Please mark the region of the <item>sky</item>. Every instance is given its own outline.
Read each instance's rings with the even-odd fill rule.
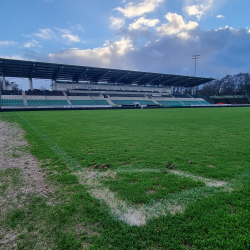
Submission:
[[[197,76],[206,77],[221,78],[229,74],[235,74],[241,72],[250,73],[250,0],[116,0],[1,0],[0,39],[0,57],[18,59],[77,65],[146,71],[160,73],[187,75],[191,76],[195,74],[192,55],[200,55],[197,67]],[[49,89],[50,81],[34,80],[34,87],[39,88],[43,86]],[[12,81],[16,81],[23,89],[28,89],[28,79],[8,79]]]

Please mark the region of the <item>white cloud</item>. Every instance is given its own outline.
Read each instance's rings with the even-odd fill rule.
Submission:
[[[136,70],[174,74],[193,75],[193,65],[189,63],[193,54],[197,53],[201,55],[201,59],[198,69],[198,76],[209,77],[222,77],[233,72],[248,72],[250,65],[249,56],[250,58],[250,48],[249,50],[250,36],[249,29],[241,29],[237,30],[227,27],[217,30],[203,30],[198,28],[189,30],[186,22],[184,27],[181,31],[176,32],[181,29],[167,31],[173,35],[160,36],[157,40],[152,40],[146,44],[134,46],[135,41],[131,38],[123,37],[120,41],[112,42],[108,41],[105,45],[92,49],[85,50],[77,49],[63,50],[49,55],[48,61],[62,63],[99,67],[118,68],[132,70]]]
[[[92,49],[82,50],[76,49],[64,50],[53,54],[49,54],[50,59],[55,62],[63,61],[69,63],[76,63],[80,65],[86,64],[90,66],[94,66],[98,65],[100,67],[108,67],[112,66],[114,62],[116,62],[115,67],[123,64],[125,60],[123,57],[128,53],[133,50],[133,46],[132,41],[128,38],[122,38],[121,40],[114,42],[108,41],[101,47]]]
[[[6,56],[0,55],[0,58],[13,59],[20,60],[24,60],[24,58],[22,56],[18,55]]]
[[[129,25],[129,28],[130,30],[135,29],[135,30],[139,29],[144,26],[151,27],[153,27],[160,22],[159,21],[158,19],[145,19],[145,17],[141,17]]]
[[[190,15],[194,15],[195,16],[199,19],[209,11],[212,9],[215,3],[215,0],[187,0],[187,5],[185,8],[186,12]],[[216,4],[221,1],[226,1],[224,0],[217,0]]]
[[[188,36],[187,30],[188,31],[193,30],[197,28],[199,23],[190,21],[186,24],[181,16],[175,13],[168,13],[165,17],[169,22],[165,24],[163,24],[159,27],[157,29],[161,36],[162,35],[171,35],[178,34],[183,38]]]
[[[124,19],[120,18],[112,17],[110,17],[111,25],[110,23],[110,28],[113,29],[120,29],[125,23]]]
[[[65,39],[69,42],[80,42],[80,38],[78,36],[69,34],[64,34],[60,36]]]
[[[35,33],[35,37],[36,35],[37,37],[49,40],[58,40],[61,38],[62,38],[68,43],[75,42],[79,42],[81,41],[79,37],[77,35],[73,35],[71,30],[69,29],[64,29],[56,28],[55,26],[54,30],[48,29],[39,29],[39,32]],[[74,28],[82,28],[81,26],[77,26]]]
[[[56,38],[56,34],[50,29],[39,29],[39,32],[34,34],[36,35],[36,36],[40,38],[47,39],[47,40],[54,39]]]
[[[18,44],[16,42],[12,41],[0,41],[0,45],[4,45],[8,46],[9,45],[13,45]]]
[[[136,5],[132,2],[130,2],[124,6],[126,7],[124,8],[118,7],[114,9],[117,10],[124,14],[124,16],[128,18],[132,18],[138,16],[140,16],[144,14],[149,12],[153,12],[159,5],[159,4],[163,2],[165,0],[146,0]]]
[[[35,47],[33,46],[42,47],[38,44],[40,43],[35,40],[33,38],[32,40],[27,42],[24,46],[26,48]]]
[[[226,17],[222,15],[221,15],[217,15],[217,18],[220,19],[222,19]]]

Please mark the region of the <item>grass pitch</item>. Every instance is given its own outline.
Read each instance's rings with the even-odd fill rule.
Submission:
[[[48,205],[44,199],[37,197],[30,197],[29,201],[24,207],[10,210],[5,219],[0,221],[0,226],[14,230],[18,228],[24,230],[17,240],[19,248],[37,249],[38,241],[50,242],[51,249],[80,249],[85,247],[95,249],[250,249],[250,165],[250,134],[249,130],[250,116],[250,108],[230,108],[208,109],[126,110],[78,111],[14,112],[0,114],[0,119],[19,123],[27,133],[27,140],[32,144],[31,153],[44,162],[41,167],[49,174],[48,181],[59,186],[59,192],[53,196],[59,201],[55,206]],[[79,178],[75,173],[91,169],[102,173],[108,170],[97,168],[105,164],[110,164],[109,170],[117,175],[110,177],[100,178],[99,183],[103,189],[108,188],[115,193],[116,198],[132,206],[153,205],[167,199],[178,200],[186,208],[174,214],[166,211],[162,215],[148,219],[145,225],[131,226],[111,213],[109,206],[92,196],[87,185],[79,184]],[[222,181],[230,186],[208,187],[203,180]],[[184,175],[176,175],[173,171],[184,173]]]

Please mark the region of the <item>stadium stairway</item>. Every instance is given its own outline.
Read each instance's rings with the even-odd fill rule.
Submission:
[[[154,98],[150,99],[157,105],[159,105],[159,104]]]
[[[73,105],[72,104],[65,91],[63,91],[63,93],[69,105]]]
[[[191,96],[191,97],[197,101],[202,105],[210,105],[212,104],[202,98],[197,97],[189,95]]]
[[[107,105],[107,102],[103,96],[101,95],[98,96],[90,95],[91,100],[97,105]]]
[[[154,98],[158,100],[155,100],[160,104],[165,107],[176,106],[183,106],[183,103],[182,103],[172,96],[168,97],[156,97]]]
[[[24,106],[28,106],[27,101],[26,95],[24,90],[23,92],[22,90],[22,95]]]
[[[185,107],[185,103],[184,103],[180,100],[172,95],[171,96],[175,99],[177,99],[174,101],[177,101],[181,103],[183,107],[184,105]]]
[[[105,98],[105,99],[111,106],[115,106],[115,105],[110,98]]]

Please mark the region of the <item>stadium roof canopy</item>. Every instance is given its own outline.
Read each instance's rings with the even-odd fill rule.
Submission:
[[[44,79],[48,79],[62,81],[70,81],[74,82],[83,81],[89,81],[95,83],[100,82],[117,83],[121,83],[125,85],[136,83],[139,85],[146,85],[144,84],[156,85],[182,87],[193,87],[215,80],[212,78],[207,78],[186,76],[169,74],[153,73],[136,71],[94,67],[49,63],[32,61],[18,60],[0,58],[0,74],[5,77],[29,78]]]

